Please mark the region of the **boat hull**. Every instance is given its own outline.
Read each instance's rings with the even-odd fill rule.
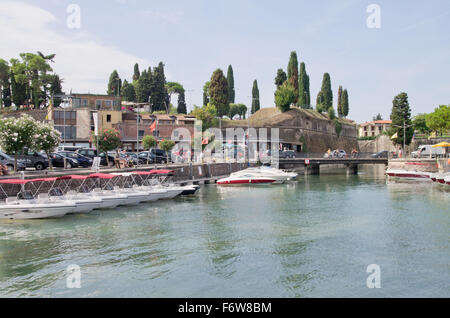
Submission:
[[[73,211],[77,206],[53,206],[55,207],[47,206],[37,207],[36,205],[32,205],[28,206],[24,205],[15,207],[6,205],[0,208],[0,219],[38,219],[55,218],[59,218]]]

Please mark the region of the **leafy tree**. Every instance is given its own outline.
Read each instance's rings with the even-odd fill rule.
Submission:
[[[179,93],[178,98],[177,113],[180,114],[187,114],[187,109],[185,99],[185,95],[184,91],[183,91]]]
[[[24,83],[17,83],[15,79],[15,75],[11,70],[11,89],[12,101],[18,108],[22,105],[24,105],[26,100],[27,100],[27,95],[26,84]]]
[[[175,142],[171,140],[162,140],[159,145],[161,149],[165,151],[166,153],[166,163],[168,163],[168,154],[175,145]]]
[[[9,117],[0,119],[0,147],[7,153],[14,154],[14,171],[18,170],[17,169],[17,156],[19,152],[23,151],[24,148],[32,148],[34,140],[37,138],[36,133],[36,121],[30,116],[26,114],[22,114],[20,118]]]
[[[343,89],[345,90],[342,93],[342,97],[341,101],[342,105],[342,113],[344,117],[347,117],[349,112],[349,105],[347,89]]]
[[[324,99],[322,91],[319,91],[316,100],[316,111],[320,113],[324,111],[327,111],[328,107],[327,108],[324,104]]]
[[[425,113],[421,114],[417,114],[412,120],[413,130],[420,133],[424,133],[427,134],[431,132],[431,129],[427,126],[426,122],[427,114],[423,114]]]
[[[244,104],[238,104],[239,106],[239,113],[238,113],[241,119],[244,118],[245,120],[246,116],[248,109],[246,105]]]
[[[292,103],[294,103],[295,99],[295,90],[292,86],[287,83],[289,82],[285,82],[275,93],[275,103],[278,108],[283,112],[285,112],[289,110]]]
[[[204,84],[203,89],[203,106],[205,106],[209,103],[210,93],[210,81],[208,81]]]
[[[413,129],[411,125],[411,111],[409,106],[408,97],[406,93],[402,92],[393,99],[393,105],[390,117],[392,121],[391,127],[389,133],[391,137],[396,133],[398,137],[393,139],[394,143],[401,145],[405,144],[408,145],[410,144],[413,134]],[[404,123],[406,126],[406,135],[405,137],[404,130]]]
[[[136,100],[136,95],[135,90],[133,85],[128,83],[129,82],[125,79],[122,86],[121,95],[124,101],[133,102]]]
[[[121,94],[121,80],[117,71],[118,70],[114,70],[111,74],[109,78],[108,86],[107,90],[107,94],[111,96],[120,96]]]
[[[176,82],[168,82],[165,86],[166,89],[168,93],[169,99],[170,102],[172,96],[174,93],[179,94],[183,93],[184,95],[184,91],[185,91],[182,85]],[[169,109],[167,108],[166,110],[168,114],[169,113]],[[167,103],[166,106],[167,107],[168,107]]]
[[[338,115],[339,117],[343,117],[342,100],[342,86],[339,86],[338,90],[338,94],[337,109]]]
[[[251,110],[252,114],[258,111],[260,108],[259,92],[257,80],[255,79],[253,83],[252,92],[252,108]]]
[[[10,107],[12,103],[11,94],[10,82],[6,82],[4,88],[3,86],[3,90],[1,98],[1,102],[2,102],[4,107]]]
[[[135,63],[134,68],[134,72],[132,80],[135,81],[139,80],[140,76],[139,66],[138,63]]]
[[[214,126],[215,120],[217,113],[215,106],[210,103],[209,102],[207,106],[199,107],[194,105],[194,110],[190,113],[198,119],[202,121],[202,131],[204,131],[213,126]]]
[[[61,134],[58,130],[54,129],[52,125],[47,123],[36,122],[36,128],[35,135],[33,139],[33,144],[31,148],[37,151],[44,151],[49,159],[49,154],[56,149],[61,141]],[[49,160],[49,166],[51,170],[53,169],[52,160]]]
[[[53,98],[53,105],[58,108],[61,103],[61,98],[54,98],[55,95],[60,95],[63,93],[62,90],[62,82],[63,82],[58,75],[54,74],[55,75],[50,75],[50,89],[49,89],[51,97]]]
[[[298,106],[305,109],[309,109],[311,104],[310,97],[310,88],[309,77],[306,72],[305,64],[303,61],[300,65],[299,86],[299,91]]]
[[[227,85],[228,91],[228,104],[235,103],[235,98],[234,79],[233,70],[231,65],[228,66],[227,76],[227,80],[228,86]]]
[[[277,89],[287,80],[287,76],[283,69],[281,68],[277,70],[277,74],[275,78],[275,84]]]
[[[298,69],[299,69],[297,55],[295,51],[291,51],[290,57],[287,69],[288,74],[287,75],[288,81],[291,87],[294,88],[295,94],[295,98],[294,102],[297,103],[298,97],[299,80],[299,76]]]
[[[439,107],[435,108],[434,112],[431,113],[426,116],[426,124],[431,130],[435,131],[439,131],[441,135],[442,135],[444,131],[446,131],[450,130],[450,105],[440,105]]]
[[[333,103],[333,96],[331,88],[331,83],[330,76],[328,73],[324,73],[323,78],[321,90],[321,103],[328,111],[328,108],[332,107]]]
[[[383,120],[382,116],[379,112],[377,115],[372,118],[373,121]]]
[[[335,108],[331,107],[327,109],[329,110],[327,111],[329,119],[332,120],[336,118],[334,109]]]
[[[4,103],[3,92],[7,86],[8,87],[9,87],[9,83],[10,69],[8,62],[2,59],[0,59],[0,108],[2,108]]]
[[[240,111],[239,106],[239,104],[237,104],[231,103],[230,106],[230,111],[229,115],[230,119],[233,119],[234,116],[238,115]]]
[[[161,61],[155,69],[154,67],[152,78],[151,100],[152,108],[155,111],[163,110],[167,110],[168,105],[167,101],[168,95],[166,88],[166,80],[164,72],[164,65]]]
[[[103,152],[107,153],[108,151],[117,150],[117,149],[120,145],[121,144],[120,133],[117,129],[109,128],[111,129],[105,129],[101,132],[100,132],[98,137],[94,135],[92,135],[93,144],[97,144],[97,138],[98,140],[98,148],[99,153]],[[108,167],[110,165],[109,160],[107,155],[106,158]]]
[[[228,115],[229,111],[228,94],[228,84],[226,79],[221,69],[216,69],[212,75],[210,82],[210,92],[211,98],[210,103],[216,107],[217,112],[217,116],[222,117]]]
[[[335,131],[338,137],[339,137],[342,130],[342,125],[340,121],[336,118],[335,119],[334,117],[333,122],[335,126]]]

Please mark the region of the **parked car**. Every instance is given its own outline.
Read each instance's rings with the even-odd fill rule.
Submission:
[[[132,159],[134,164],[136,165],[136,163],[141,164],[145,164],[145,160],[141,158],[139,158],[137,154],[133,152],[126,152],[125,154],[131,159]]]
[[[77,149],[76,153],[88,157],[92,159],[97,156],[97,150],[94,148],[82,148],[78,150]],[[106,154],[104,153],[100,153],[99,156],[101,158],[100,163],[100,165],[105,166],[107,166]],[[114,165],[114,156],[108,155],[108,158],[110,166]]]
[[[385,150],[383,151],[381,151],[371,155],[371,157],[376,158],[388,158],[389,154],[389,151]]]
[[[5,165],[8,169],[9,171],[13,171],[14,169],[14,158],[10,157],[10,156],[0,151],[0,164]],[[17,171],[23,171],[26,169],[26,165],[24,161],[22,160],[18,160],[17,163]]]
[[[279,158],[296,158],[296,153],[294,151],[290,150],[286,150],[284,151],[279,151]]]
[[[69,151],[74,152],[84,147],[76,146],[61,146],[57,148],[58,152],[63,151]]]
[[[60,151],[56,153],[69,158],[75,159],[78,161],[80,166],[86,168],[92,166],[93,161],[91,158],[87,157],[75,152],[71,151]]]
[[[49,155],[52,162],[53,167],[64,167],[64,159],[66,162],[66,168],[68,169],[75,168],[79,167],[79,163],[77,159],[67,157],[57,153],[50,153]]]
[[[25,162],[27,168],[33,168],[33,167],[37,170],[43,170],[49,167],[49,162],[47,156],[31,150],[26,149],[20,153],[19,152],[17,157],[24,162]],[[14,157],[14,155],[8,154],[10,157]]]
[[[139,153],[139,158],[143,159],[147,164],[158,163],[167,163],[167,161],[171,161],[170,155],[168,156],[167,156],[165,151],[161,149],[157,149],[154,148],[150,149],[150,154],[148,157],[148,151],[146,151]],[[147,163],[147,158],[149,158],[149,160]]]
[[[343,150],[337,150],[337,149],[332,151],[330,156],[328,157],[333,158],[346,158],[347,156],[346,152]],[[326,155],[328,155],[327,152]]]

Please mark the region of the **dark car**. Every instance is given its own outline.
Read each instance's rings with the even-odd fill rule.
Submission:
[[[389,154],[389,152],[385,150],[386,151],[381,151],[371,155],[371,157],[376,158],[388,158]]]
[[[71,151],[60,151],[56,153],[69,158],[75,159],[77,160],[80,166],[86,168],[92,166],[93,161],[91,158],[87,157],[75,152]]]
[[[64,159],[66,162],[66,168],[68,169],[75,168],[79,167],[79,163],[77,159],[67,157],[62,155],[58,153],[53,153],[49,154],[50,158],[51,158],[53,167],[64,167]]]
[[[27,168],[33,168],[33,167],[37,170],[43,170],[49,167],[49,162],[47,156],[34,151],[25,149],[25,150],[19,153],[18,152],[17,158],[25,162]],[[12,157],[14,156],[10,154],[9,154],[8,155]]]
[[[5,165],[8,169],[9,171],[13,171],[14,169],[14,158],[13,158],[6,154],[0,151],[0,164]],[[26,165],[22,160],[18,160],[17,163],[17,171],[23,171],[26,169]]]
[[[139,158],[144,160],[144,161],[149,164],[154,163],[167,163],[168,159],[170,163],[170,155],[169,157],[167,156],[165,151],[161,149],[150,149],[150,155],[148,155],[148,151],[141,152],[139,155]],[[149,158],[149,161],[147,162],[147,158]]]
[[[92,159],[97,156],[97,150],[94,148],[82,148],[78,150],[77,149],[76,153]],[[100,153],[99,156],[101,158],[100,163],[100,165],[105,166],[107,166],[106,154],[104,153]],[[114,157],[110,155],[108,155],[108,158],[110,166],[114,165]]]
[[[294,151],[290,150],[286,150],[284,151],[279,151],[279,158],[296,158],[296,155]]]
[[[127,152],[125,153],[129,160],[132,160],[135,165],[138,164],[145,164],[146,159],[139,158],[137,154],[132,152]]]

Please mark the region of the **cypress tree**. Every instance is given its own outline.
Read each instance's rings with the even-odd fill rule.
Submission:
[[[333,106],[333,96],[331,88],[331,83],[330,76],[328,73],[324,73],[323,78],[321,90],[322,96],[322,105],[326,108],[325,110]]]
[[[300,65],[299,84],[299,92],[298,106],[302,107],[303,108],[310,108],[310,98],[309,81],[309,77],[306,72],[305,65],[306,64],[302,62]]]
[[[122,95],[123,100],[127,101],[132,102],[136,101],[136,95],[135,91],[134,86],[128,83],[127,80],[124,80],[122,87]]]
[[[341,102],[342,106],[342,115],[345,117],[347,117],[349,112],[349,105],[348,98],[348,94],[346,89],[344,89],[342,93],[342,98]]]
[[[10,107],[12,102],[11,97],[11,89],[9,81],[3,84],[3,88],[2,92],[1,101],[4,107]]]
[[[139,66],[137,62],[134,66],[134,68],[133,81],[137,81],[140,77],[140,75]]]
[[[338,90],[338,94],[337,109],[338,115],[339,117],[343,117],[342,99],[342,94],[343,94],[342,90],[342,86],[339,86]]]
[[[183,89],[178,95],[178,100],[177,113],[182,114],[187,114],[187,110],[185,100],[185,93]]]
[[[259,91],[258,86],[256,78],[253,83],[252,92],[252,108],[251,110],[252,114],[259,110],[260,108]]]
[[[206,106],[209,102],[209,97],[210,95],[209,90],[210,82],[208,81],[204,84],[203,89],[203,106]]]
[[[277,89],[287,80],[287,76],[283,69],[281,68],[277,70],[277,74],[275,78],[275,84]]]
[[[294,103],[297,103],[298,99],[299,80],[298,67],[298,62],[297,55],[295,51],[292,51],[290,57],[287,70],[288,74],[287,75],[288,81],[291,87],[293,87],[295,91],[295,99]]]
[[[213,72],[210,82],[210,103],[216,107],[218,117],[222,117],[229,114],[228,91],[228,85],[227,80],[224,75],[221,69],[218,69]]]
[[[411,141],[414,132],[411,123],[411,110],[409,106],[408,97],[406,93],[402,92],[394,98],[393,103],[392,111],[390,117],[392,121],[390,132],[391,136],[397,133],[397,138],[392,140],[397,144],[403,145],[405,136],[405,144],[409,145]],[[406,137],[404,131],[404,123],[406,126]]]
[[[164,65],[161,61],[158,66],[154,68],[154,71],[152,77],[152,82],[153,84],[151,98],[152,103],[153,111],[166,111],[166,106],[169,107],[168,102],[168,94],[165,86],[166,82],[164,71]]]
[[[27,92],[26,83],[18,83],[15,78],[15,74],[11,72],[11,86],[12,100],[16,107],[19,107],[24,104],[27,99]]]
[[[109,80],[107,92],[108,95],[113,96],[120,96],[121,84],[121,80],[116,70],[114,70],[111,74]]]
[[[231,65],[229,65],[228,68],[227,74],[228,92],[228,104],[235,103],[235,98],[234,79],[233,70]]]

